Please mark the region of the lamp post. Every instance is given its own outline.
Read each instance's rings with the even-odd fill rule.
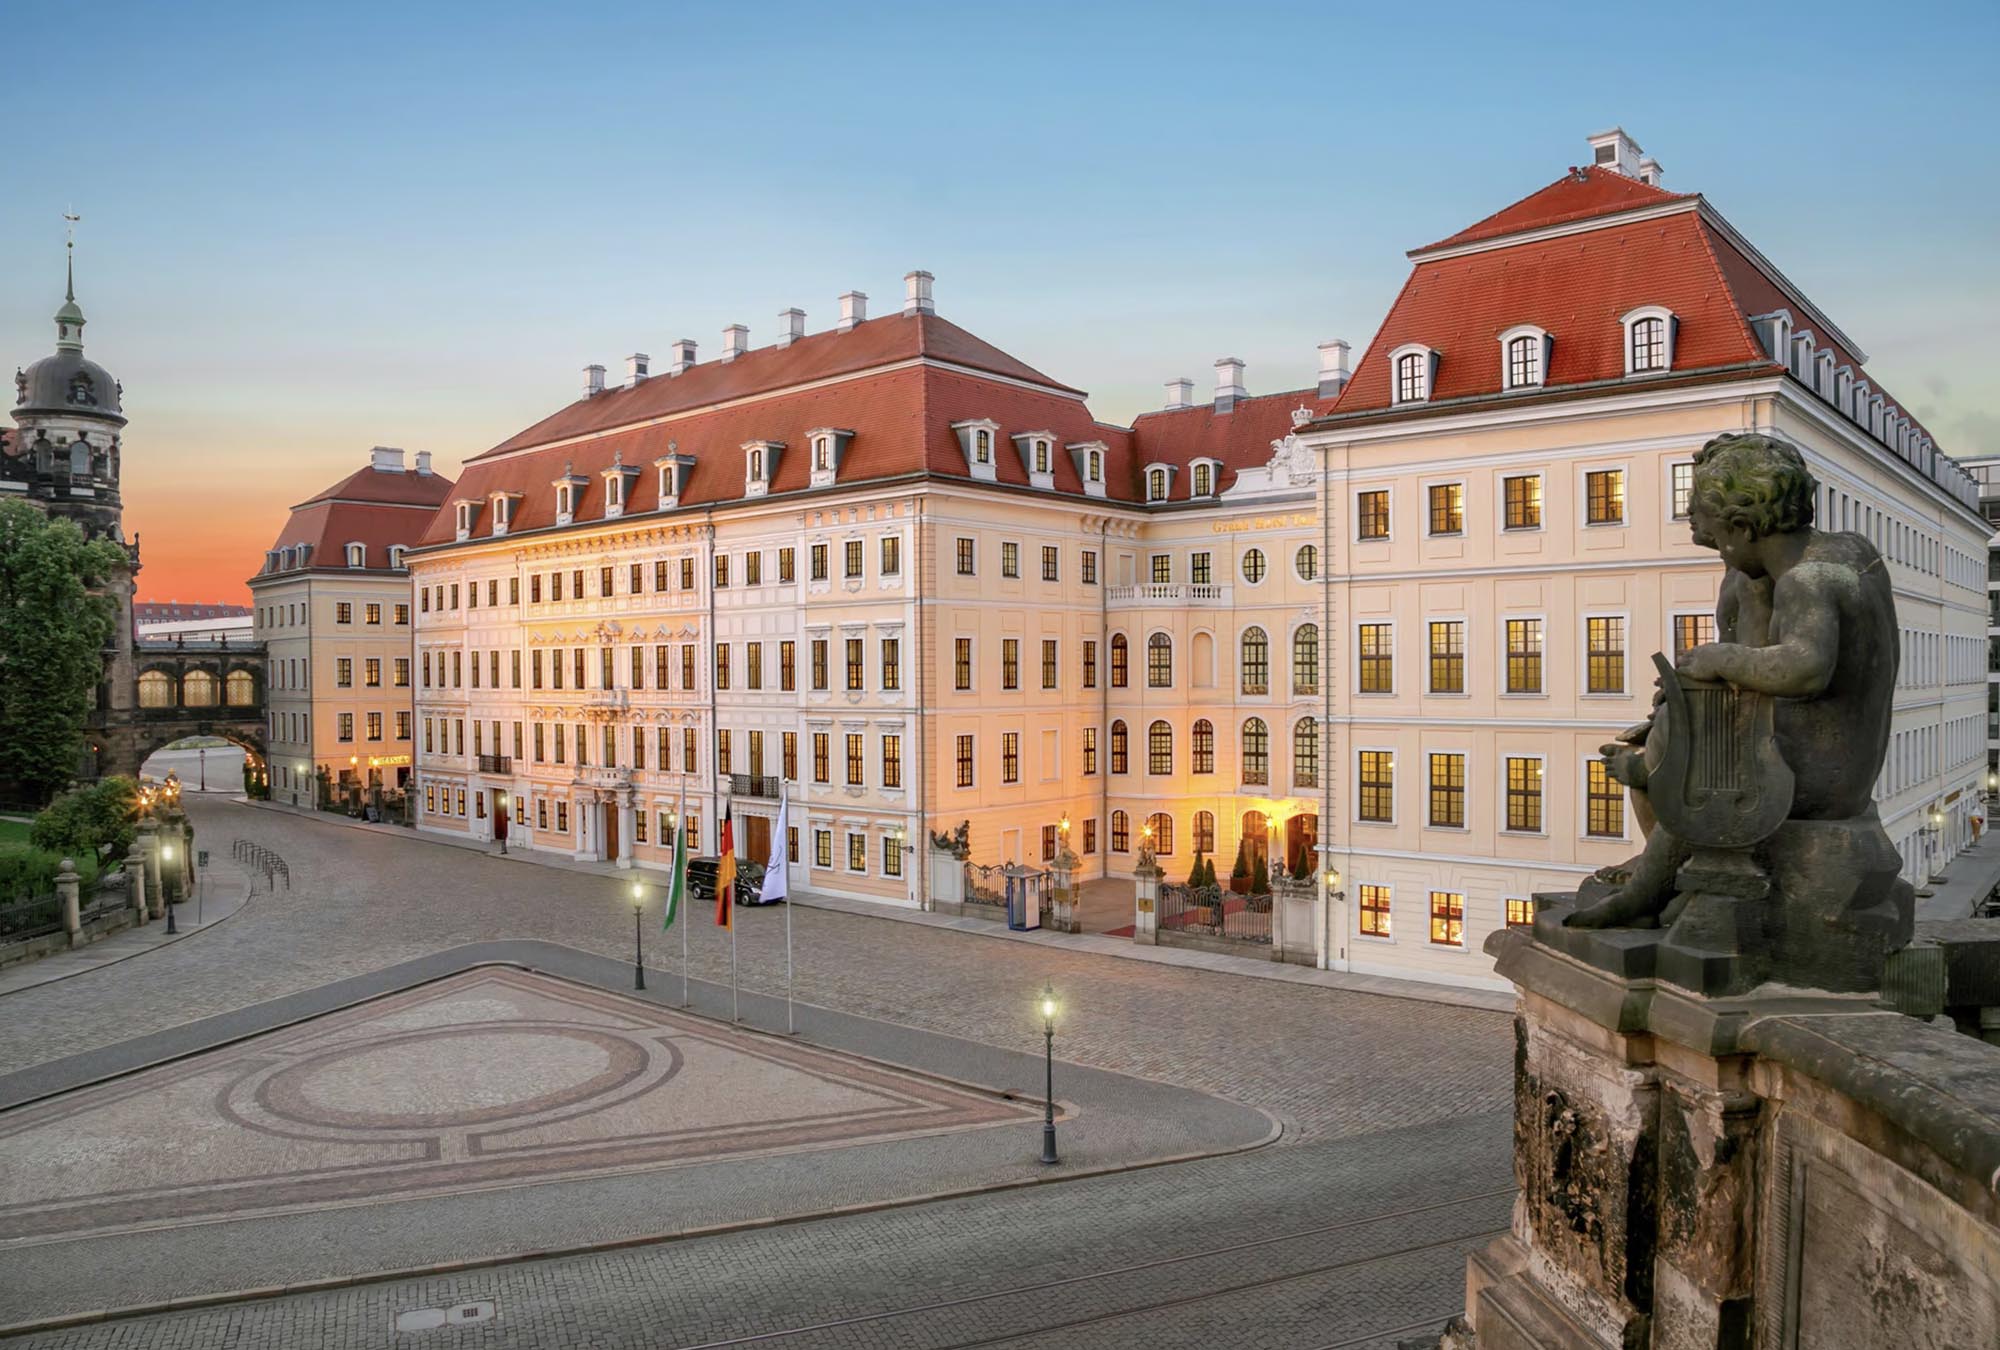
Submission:
[[[1927,842],[1927,852],[1925,877],[1927,889],[1937,878],[1936,857],[1941,836],[1944,818],[1940,808],[1933,806],[1928,814],[1928,823],[1922,830]]]
[[[175,897],[169,894],[164,897],[167,923],[166,933],[170,936],[177,934],[175,915]],[[174,849],[172,844],[162,844],[162,859],[164,864],[172,864],[174,857]],[[165,869],[162,873],[164,889]]]
[[[634,989],[641,992],[646,988],[643,965],[643,935],[642,916],[644,901],[644,884],[636,879],[629,885],[635,924]]]
[[[1052,1053],[1054,1021],[1060,1008],[1051,984],[1046,982],[1039,1006],[1045,1025],[1045,1117],[1042,1135],[1042,1151],[1040,1161],[1045,1164],[1053,1164],[1059,1161],[1056,1144],[1053,1104]]]

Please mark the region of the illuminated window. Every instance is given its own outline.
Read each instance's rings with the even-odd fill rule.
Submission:
[[[1506,786],[1506,830],[1539,834],[1543,827],[1543,764],[1539,757],[1511,756],[1505,760]]]
[[[1002,782],[1009,784],[1019,782],[1020,762],[1020,732],[1003,732],[1002,737]]]
[[[1508,927],[1532,926],[1534,912],[1533,902],[1527,899],[1509,898],[1505,900],[1505,921]]]
[[[1128,732],[1126,724],[1123,720],[1114,720],[1110,729],[1111,772],[1115,774],[1125,774],[1128,770]]]
[[[1358,493],[1356,499],[1357,538],[1363,540],[1388,539],[1390,532],[1389,493],[1385,488]]]
[[[1318,787],[1319,769],[1319,739],[1317,722],[1311,717],[1298,719],[1293,728],[1294,786],[1298,788]]]
[[[1357,648],[1359,667],[1359,693],[1393,693],[1393,629],[1389,623],[1367,623],[1357,626]]]
[[[1464,528],[1464,485],[1460,483],[1432,484],[1428,489],[1429,511],[1429,533],[1434,536],[1463,534]]]
[[[1431,753],[1429,757],[1429,824],[1434,827],[1463,828],[1465,824],[1465,756],[1458,753]]]
[[[1586,519],[1588,524],[1607,524],[1624,522],[1625,494],[1624,473],[1622,469],[1593,470],[1586,474]]]
[[[1213,724],[1207,719],[1199,719],[1192,725],[1191,738],[1192,772],[1199,774],[1211,774],[1215,772],[1215,742]]]
[[[1670,469],[1672,515],[1675,520],[1687,520],[1690,515],[1694,466],[1691,461],[1673,464]]]
[[[954,688],[959,691],[969,691],[972,687],[973,658],[972,653],[972,639],[968,637],[959,637],[954,639]]]
[[[1587,692],[1595,694],[1622,694],[1625,690],[1625,620],[1621,617],[1594,617],[1586,619],[1587,651]]]
[[[1269,643],[1267,634],[1261,627],[1251,627],[1244,632],[1240,641],[1240,666],[1241,690],[1244,695],[1262,695],[1268,693],[1269,679]]]
[[[961,788],[971,788],[974,782],[974,737],[969,734],[961,734],[956,737],[955,746],[956,772],[956,785]]]
[[[1171,815],[1164,813],[1155,813],[1147,818],[1146,825],[1151,846],[1157,855],[1170,855],[1174,852],[1173,823]]]
[[[1015,690],[1019,688],[1019,639],[1005,637],[1002,641],[1002,690]]]
[[[1518,475],[1503,479],[1504,517],[1504,528],[1508,530],[1533,530],[1542,526],[1542,480],[1540,475]]]
[[[1508,619],[1505,624],[1506,646],[1506,692],[1513,694],[1539,694],[1543,686],[1543,624],[1541,619]]]
[[[1173,681],[1173,656],[1171,639],[1166,633],[1155,633],[1148,638],[1148,686],[1154,688],[1171,688]]]
[[[1676,660],[1694,647],[1716,642],[1716,626],[1713,614],[1700,614],[1678,615],[1673,617],[1673,653]]]
[[[1363,750],[1358,755],[1357,812],[1359,820],[1377,823],[1390,823],[1393,819],[1393,753],[1381,750]]]
[[[1602,759],[1594,759],[1587,762],[1587,800],[1586,833],[1594,837],[1618,838],[1624,835],[1624,786],[1611,777]]]
[[[1267,562],[1262,549],[1252,548],[1245,552],[1242,562],[1242,571],[1245,581],[1253,585],[1260,584],[1267,572]]]
[[[1128,681],[1128,651],[1127,640],[1123,634],[1114,634],[1111,640],[1110,665],[1111,686],[1115,688],[1126,688]]]
[[[1316,624],[1303,624],[1294,632],[1292,653],[1293,687],[1294,695],[1311,695],[1319,693],[1319,630]]]
[[[1428,657],[1430,692],[1436,694],[1459,694],[1465,692],[1464,623],[1458,620],[1430,622],[1429,627],[1429,653]]]
[[[1193,847],[1197,853],[1212,853],[1215,849],[1215,818],[1213,813],[1205,810],[1196,812],[1193,818]]]
[[[1434,945],[1463,946],[1463,921],[1464,897],[1462,893],[1435,891],[1430,893],[1430,940]]]
[[[1165,720],[1155,720],[1148,730],[1148,773],[1156,775],[1168,775],[1173,773],[1174,744],[1171,726]]]
[[[1244,722],[1241,734],[1242,745],[1241,754],[1242,771],[1241,782],[1247,785],[1266,785],[1269,781],[1269,738],[1267,725],[1260,718],[1250,718]]]
[[[1364,884],[1359,887],[1359,931],[1365,935],[1385,938],[1391,936],[1391,893],[1389,887],[1375,884]]]

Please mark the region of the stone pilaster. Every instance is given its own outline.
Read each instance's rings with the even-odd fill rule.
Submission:
[[[64,922],[68,943],[73,948],[82,944],[80,906],[80,878],[72,858],[65,857],[61,861],[56,880],[57,893],[62,905]]]
[[[1146,862],[1134,868],[1135,894],[1135,910],[1134,941],[1152,946],[1157,943],[1157,905],[1163,872],[1156,863]]]

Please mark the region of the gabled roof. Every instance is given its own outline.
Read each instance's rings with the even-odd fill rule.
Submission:
[[[381,570],[390,567],[389,550],[395,546],[413,547],[452,493],[453,480],[439,475],[365,467],[295,507],[271,549],[280,550],[303,544],[311,546],[309,566],[314,569],[346,569],[345,545],[358,542],[365,546],[364,567]]]
[[[635,386],[617,388],[577,401],[510,438],[486,454],[493,455],[611,430],[672,415],[921,358],[971,368],[1081,398],[1081,392],[1061,384],[934,313],[912,315],[894,314],[865,321],[845,332],[830,330],[796,340],[788,346],[756,348],[730,361],[714,360],[696,365],[679,375],[656,375]]]
[[[1413,258],[1427,252],[1678,201],[1694,201],[1694,194],[1676,194],[1600,166],[1572,170],[1551,184],[1437,242],[1412,251]]]

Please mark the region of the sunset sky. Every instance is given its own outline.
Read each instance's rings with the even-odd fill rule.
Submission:
[[[1124,422],[1183,374],[1206,390],[1218,355],[1245,357],[1253,393],[1309,383],[1321,339],[1368,340],[1407,271],[1403,254],[1543,185],[1586,156],[1585,134],[1620,123],[1663,163],[1667,188],[1702,191],[1871,353],[1870,371],[1959,457],[2000,452],[2000,258],[1993,172],[2000,6],[1677,6],[1670,12],[1584,5],[1567,18],[1509,5],[801,5],[763,1],[728,6],[33,6],[8,11],[8,191],[0,207],[0,350],[17,365],[49,352],[62,288],[63,209],[81,213],[76,262],[89,351],[126,385],[126,529],[143,535],[142,599],[237,600],[291,505],[361,465],[375,443],[432,450],[444,472],[576,396],[581,368],[694,337],[711,359],[725,324],[744,322],[760,347],[791,304],[819,331],[851,287],[894,310],[906,269],[935,272],[939,311],[1063,381],[1091,390],[1097,415]]]

